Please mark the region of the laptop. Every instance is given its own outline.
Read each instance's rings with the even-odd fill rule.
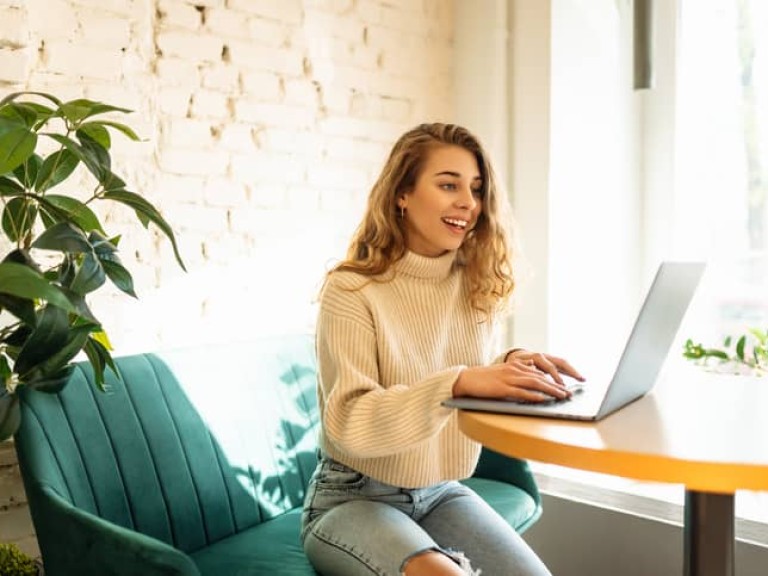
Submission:
[[[513,400],[463,397],[446,400],[443,405],[456,408],[481,411],[588,421],[597,421],[647,394],[653,387],[666,358],[704,271],[705,264],[701,262],[662,262],[657,271],[618,362],[613,364],[609,362],[603,364],[603,376],[587,371],[578,368],[587,378],[587,382],[568,399],[548,401],[544,403],[526,403]]]

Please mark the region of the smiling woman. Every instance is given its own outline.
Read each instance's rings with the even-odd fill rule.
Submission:
[[[561,373],[580,377],[563,359],[523,351],[493,350],[500,314],[514,287],[504,197],[498,192],[489,159],[479,141],[463,127],[447,124],[422,124],[405,133],[396,143],[369,196],[367,210],[348,251],[347,259],[330,271],[321,294],[316,333],[318,360],[318,397],[321,415],[320,459],[305,499],[302,536],[306,553],[317,570],[342,576],[370,570],[389,575],[516,574],[522,576],[544,576],[551,573],[511,526],[459,481],[475,471],[481,446],[459,431],[455,411],[442,406],[443,400],[462,395],[494,397],[513,396],[535,402],[547,396],[567,397]]]

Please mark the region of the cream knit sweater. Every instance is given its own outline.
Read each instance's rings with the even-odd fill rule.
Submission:
[[[455,410],[441,406],[442,401],[452,396],[452,388],[463,367],[487,364],[492,361],[493,323],[471,308],[462,282],[463,270],[455,262],[455,251],[434,259],[409,253],[393,266],[394,275],[388,274],[389,281],[377,281],[352,272],[335,272],[330,275],[321,295],[317,329],[317,346],[319,373],[318,396],[322,421],[320,447],[330,457],[382,482],[406,488],[423,487],[445,480],[466,478],[474,472],[481,446],[463,435],[458,428]]]

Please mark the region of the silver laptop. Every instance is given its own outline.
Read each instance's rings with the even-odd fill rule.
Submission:
[[[617,364],[608,362],[602,366],[610,373],[603,377],[579,368],[588,380],[580,390],[574,393],[570,399],[542,403],[523,403],[506,399],[455,398],[442,402],[445,406],[472,410],[590,421],[599,420],[647,394],[653,387],[704,271],[705,265],[700,262],[663,262],[659,267]]]

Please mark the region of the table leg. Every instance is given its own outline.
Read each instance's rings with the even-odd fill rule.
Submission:
[[[734,576],[735,519],[734,521],[734,494],[718,494],[686,490],[685,497],[684,542],[684,576]]]

